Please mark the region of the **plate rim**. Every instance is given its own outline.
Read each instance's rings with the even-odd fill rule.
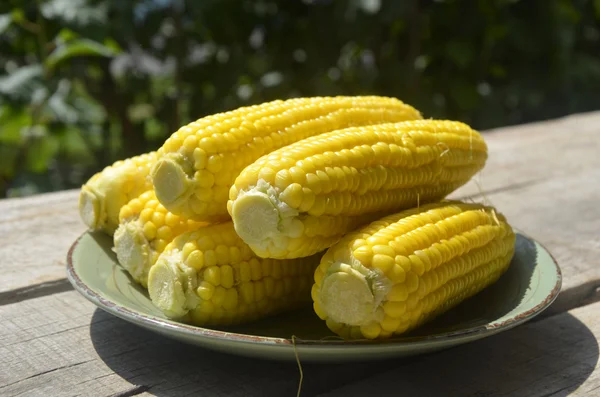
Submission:
[[[89,286],[78,276],[73,264],[73,255],[83,238],[93,231],[87,230],[76,239],[69,249],[66,260],[67,277],[74,289],[99,308],[127,321],[132,321],[138,325],[145,327],[170,331],[194,338],[200,337],[219,342],[228,342],[258,345],[289,347],[301,346],[332,347],[390,345],[416,345],[439,341],[459,341],[486,332],[496,333],[502,330],[508,329],[528,321],[542,312],[554,302],[561,290],[563,278],[562,272],[555,257],[543,244],[526,234],[515,229],[516,233],[539,245],[549,256],[554,266],[557,280],[550,292],[543,300],[532,308],[505,320],[454,331],[450,331],[437,334],[379,340],[347,340],[329,339],[325,340],[303,339],[294,336],[287,338],[253,335],[212,329],[178,322],[135,311],[104,297]]]

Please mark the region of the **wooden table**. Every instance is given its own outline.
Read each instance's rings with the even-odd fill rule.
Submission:
[[[600,329],[600,151],[600,111],[551,121],[489,131],[485,135],[490,147],[490,160],[480,179],[480,188],[473,182],[456,193],[455,197],[473,196],[490,201],[517,227],[545,244],[561,264],[564,276],[563,291],[553,306],[534,321],[493,337],[439,353],[415,358],[376,363],[327,365],[304,365],[303,396],[319,395],[336,396],[398,395],[409,396],[561,396],[569,394],[600,396],[600,369],[598,365]],[[296,364],[259,361],[215,353],[162,338],[103,312],[75,292],[65,278],[65,257],[70,244],[85,230],[77,215],[77,191],[68,191],[0,202],[0,396],[182,396],[186,395],[219,396],[294,396],[297,389],[299,376]]]

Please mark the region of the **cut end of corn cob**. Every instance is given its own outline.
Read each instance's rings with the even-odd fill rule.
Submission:
[[[278,199],[274,189],[263,180],[259,180],[256,186],[240,194],[237,200],[231,203],[231,210],[232,216],[235,220],[235,229],[239,236],[258,253],[267,251],[274,248],[276,242],[291,237],[298,237],[302,235],[303,229],[303,223],[293,219],[299,212]]]
[[[507,269],[514,253],[515,235],[503,216],[496,213],[493,208],[481,205],[456,202],[443,202],[423,206],[385,217],[348,235],[327,251],[315,273],[315,283],[312,288],[313,306],[316,314],[325,321],[330,329],[346,339],[365,338],[369,339],[384,338],[407,332],[451,308],[495,282]]]
[[[79,210],[81,219],[88,228],[94,230],[100,228],[102,222],[103,204],[103,200],[91,187],[83,185],[79,197]]]
[[[188,312],[198,301],[190,291],[193,287],[193,283],[194,277],[190,274],[185,274],[177,265],[177,259],[167,256],[161,256],[159,260],[150,270],[148,290],[152,302],[169,317],[174,318],[180,318],[187,314]]]
[[[119,223],[119,210],[129,201],[151,188],[151,182],[148,177],[150,168],[156,159],[156,151],[124,160],[115,162],[90,178],[81,189],[79,199],[79,212],[82,220],[91,230],[102,230],[111,235],[114,233]]]
[[[253,243],[260,242],[263,234],[270,236],[274,234],[278,234],[279,215],[277,210],[267,195],[258,191],[253,192],[249,192],[236,202],[232,209],[233,214],[238,220],[236,227],[237,233],[245,240]]]
[[[322,310],[326,312],[329,318],[338,323],[365,325],[382,319],[382,312],[377,310],[386,295],[391,287],[391,283],[381,271],[368,269],[355,260],[336,262],[330,269],[330,274],[323,279],[322,292],[320,296],[320,303]],[[348,302],[353,302],[349,306]]]
[[[114,251],[120,264],[126,269],[135,280],[139,282],[145,287],[147,284],[147,274],[152,256],[149,242],[144,235],[143,230],[136,222],[128,222],[119,226],[115,232],[114,237]]]
[[[186,170],[185,161],[182,157],[176,154],[169,154],[158,160],[153,167],[151,171],[152,182],[155,187],[156,194],[159,201],[166,207],[178,207],[184,205],[193,192],[193,175],[189,176],[190,169]]]

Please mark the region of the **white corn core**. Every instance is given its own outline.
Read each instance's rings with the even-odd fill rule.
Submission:
[[[148,277],[148,291],[153,304],[159,308],[166,315],[171,318],[180,318],[184,316],[192,309],[196,307],[201,303],[200,298],[196,295],[195,290],[198,284],[197,273],[195,270],[184,265],[181,258],[182,254],[181,251],[175,249],[161,254],[156,262],[150,269]]]
[[[329,318],[335,322],[355,326],[367,325],[374,321],[378,322],[382,320],[384,315],[381,305],[383,300],[391,288],[392,282],[380,271],[367,268],[353,258],[349,260],[336,261],[329,268],[322,282],[319,295],[319,305]]]
[[[143,233],[143,229],[139,221],[135,220],[119,225],[114,235],[114,250],[117,256],[119,262],[131,275],[133,279],[147,286],[147,277],[153,255],[153,251]]]
[[[298,218],[299,212],[283,202],[279,200],[279,191],[261,178],[256,185],[245,191],[241,191],[238,196],[232,203],[232,217],[235,229],[239,236],[259,255],[266,252],[278,252],[286,247],[288,238],[296,238],[302,235],[304,227],[302,223]]]
[[[174,154],[170,154],[161,159],[156,162],[151,171],[152,182],[154,186],[156,195],[159,201],[166,206],[177,206],[181,204],[190,197],[194,190],[193,172],[180,155]]]
[[[80,216],[83,221],[90,229],[95,230],[101,227],[102,200],[98,196],[93,190],[87,186],[83,186],[80,193],[79,200],[79,208]]]

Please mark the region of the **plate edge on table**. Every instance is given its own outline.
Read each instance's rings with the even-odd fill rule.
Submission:
[[[211,329],[190,325],[137,312],[123,306],[116,304],[95,291],[83,282],[75,270],[73,263],[73,254],[77,248],[82,238],[91,233],[86,231],[76,239],[68,251],[66,263],[67,277],[74,289],[98,307],[120,318],[148,328],[157,327],[162,330],[169,330],[193,337],[199,336],[217,341],[225,340],[236,343],[244,343],[286,347],[301,346],[339,347],[348,346],[413,345],[441,340],[450,342],[456,340],[457,342],[484,332],[496,333],[502,330],[506,330],[528,321],[542,312],[557,298],[562,286],[562,272],[556,260],[549,250],[538,241],[519,231],[516,232],[543,248],[550,258],[555,267],[557,280],[549,295],[542,301],[532,308],[509,319],[502,321],[473,327],[457,331],[453,331],[430,335],[410,337],[406,337],[401,340],[391,339],[376,341],[309,340],[251,335]]]

